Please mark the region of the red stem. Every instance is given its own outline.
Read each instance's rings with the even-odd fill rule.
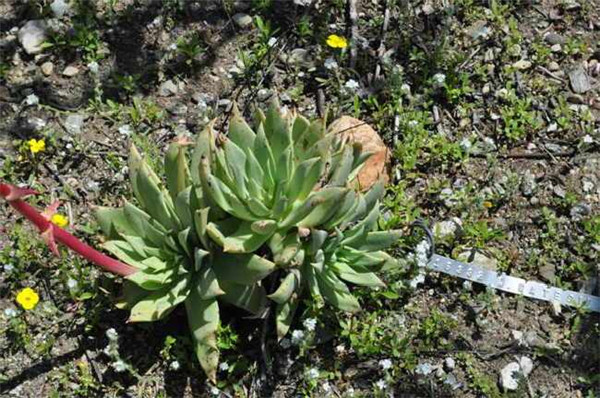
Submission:
[[[126,276],[137,272],[136,268],[110,257],[96,250],[90,246],[84,243],[66,231],[51,223],[44,217],[33,207],[22,200],[18,199],[8,200],[9,204],[29,220],[42,232],[47,231],[49,227],[53,229],[54,238],[82,256],[91,262],[115,274]],[[14,187],[6,184],[0,184],[0,196],[7,197]]]

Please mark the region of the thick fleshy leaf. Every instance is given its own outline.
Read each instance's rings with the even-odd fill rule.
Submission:
[[[228,135],[231,140],[239,147],[245,150],[247,148],[251,149],[254,145],[255,133],[246,122],[241,115],[238,108],[235,102],[232,109],[232,116],[229,123],[229,128]]]
[[[277,222],[273,220],[259,220],[252,223],[251,226],[252,231],[258,234],[265,235],[271,235],[276,230],[277,226]]]
[[[193,188],[194,187],[190,186],[180,191],[175,199],[174,206],[175,212],[182,225],[183,228],[187,228],[193,226],[193,212],[194,210],[191,206],[191,193]]]
[[[213,268],[219,279],[220,280],[233,282],[245,285],[251,285],[261,280],[275,270],[276,266],[273,262],[259,256],[252,254],[237,254],[215,253],[213,260]]]
[[[317,273],[317,278],[319,285],[320,291],[325,300],[342,311],[353,313],[360,311],[360,305],[357,299],[349,291],[346,285],[334,275],[328,272],[323,272],[321,273]]]
[[[294,142],[300,141],[305,132],[309,129],[310,125],[310,121],[304,117],[300,115],[296,115],[292,127],[292,137]]]
[[[282,304],[278,304],[275,311],[276,319],[276,323],[277,337],[278,341],[282,339],[288,332],[290,328],[294,315],[298,306],[299,301],[300,301],[298,297],[293,296],[289,300]]]
[[[257,130],[256,137],[254,144],[254,153],[255,157],[259,163],[264,174],[264,178],[262,184],[261,184],[267,192],[273,192],[275,185],[275,161],[273,152],[265,134],[263,126],[259,125]]]
[[[299,251],[301,244],[299,237],[297,233],[289,233],[285,234],[277,231],[271,238],[269,242],[269,247],[273,255],[273,259],[276,264],[281,266],[285,266],[289,265]]]
[[[241,308],[255,315],[261,315],[264,311],[267,303],[266,294],[263,287],[257,284],[247,285],[240,284],[228,281],[222,281],[221,284],[225,294],[218,298],[237,307]]]
[[[315,189],[321,177],[322,171],[322,163],[320,158],[312,158],[304,161],[297,165],[294,171],[293,176],[288,185],[286,195],[289,201],[293,202],[297,200],[302,201]]]
[[[203,300],[193,290],[185,302],[188,322],[195,346],[196,355],[204,371],[211,382],[216,383],[216,372],[219,360],[219,351],[217,345],[217,331],[220,323],[219,308],[217,299]]]
[[[299,286],[298,278],[294,272],[290,271],[281,282],[277,290],[268,296],[272,300],[279,304],[283,304],[289,300],[294,292]]]
[[[137,235],[136,231],[130,224],[126,217],[123,208],[96,207],[94,210],[94,214],[103,233],[108,239],[119,239],[120,234]]]
[[[122,293],[115,303],[116,308],[124,310],[127,309],[131,309],[134,305],[145,297],[146,297],[152,293],[147,290],[143,289],[132,282],[124,279]]]
[[[139,269],[145,269],[146,267],[143,263],[144,257],[134,250],[129,243],[119,240],[114,240],[102,243],[101,246],[122,261]]]
[[[169,285],[171,279],[175,273],[175,270],[170,269],[163,272],[155,273],[150,273],[145,270],[141,270],[130,275],[125,278],[134,283],[138,286],[146,290],[153,291],[158,290],[164,288]]]
[[[129,322],[146,322],[155,321],[161,319],[174,309],[177,305],[185,300],[190,291],[189,281],[191,276],[187,275],[175,281],[170,285],[160,290],[155,291],[135,304],[131,310]]]
[[[335,209],[335,207],[346,192],[345,188],[332,187],[334,188],[325,188],[313,193],[303,202],[296,202],[291,211],[279,224],[279,228],[288,228],[295,225],[306,227],[313,227],[325,222]]]
[[[245,221],[240,223],[238,219],[231,218],[226,220],[209,223],[207,227],[207,231],[210,237],[216,242],[223,247],[223,251],[227,253],[249,253],[254,252],[268,240],[271,235],[265,234],[258,234],[253,231],[251,225],[253,224]]]
[[[328,186],[337,186],[342,187],[347,185],[349,181],[348,178],[352,170],[353,160],[354,160],[353,153],[354,151],[352,146],[347,146],[343,151],[340,159],[335,168],[331,177],[329,181]]]
[[[191,183],[186,154],[185,145],[177,141],[170,144],[165,155],[164,165],[167,187],[173,201],[175,201],[180,192],[186,189]]]
[[[264,128],[271,147],[274,154],[279,154],[283,153],[285,149],[289,147],[292,142],[291,129],[290,122],[288,114],[283,114],[278,102],[275,98],[268,109],[266,115],[266,119]]]
[[[157,222],[153,220],[147,213],[128,202],[126,202],[124,208],[123,208],[126,219],[135,231],[135,235],[142,237],[147,240],[156,247],[162,246],[167,230]]]
[[[205,248],[209,248],[209,243],[207,233],[208,217],[211,209],[207,207],[196,211],[194,215],[194,225],[196,233]]]
[[[389,248],[398,242],[400,238],[404,235],[403,231],[399,230],[390,230],[388,231],[379,231],[369,232],[363,239],[356,241],[349,246],[351,246],[361,250],[369,252],[373,251],[377,251]]]
[[[332,265],[332,269],[334,269],[340,278],[344,280],[360,286],[377,287],[384,287],[385,283],[378,278],[375,273],[369,272],[358,272],[349,265],[341,262],[337,262]]]
[[[213,119],[197,137],[194,150],[192,154],[190,169],[191,178],[196,185],[200,185],[200,168],[202,159],[207,159],[210,163],[212,160],[212,156],[211,152],[214,150],[215,142],[214,144],[215,137],[213,129],[214,127],[214,121]]]
[[[223,147],[227,161],[227,165],[234,184],[232,188],[242,200],[248,198],[248,191],[246,185],[246,158],[245,152],[232,141],[230,140],[226,140],[223,145]]]

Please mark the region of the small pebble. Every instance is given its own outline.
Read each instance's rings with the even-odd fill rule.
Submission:
[[[63,70],[62,75],[66,76],[67,77],[72,77],[78,74],[79,73],[79,69],[77,67],[70,65]]]

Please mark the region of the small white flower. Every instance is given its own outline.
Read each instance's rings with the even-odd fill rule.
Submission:
[[[179,369],[180,369],[180,365],[178,361],[176,360],[172,362],[171,362],[169,366],[170,369],[176,371]]]
[[[442,73],[436,73],[432,78],[436,86],[439,87],[443,86],[443,83],[444,85],[446,79],[446,75]]]
[[[432,371],[432,366],[428,363],[422,363],[417,366],[415,370],[415,373],[425,376],[431,373]]]
[[[119,373],[125,371],[127,368],[127,366],[124,361],[120,360],[118,360],[112,363],[112,367],[113,367],[115,371]]]
[[[359,88],[359,83],[353,79],[351,79],[347,81],[344,86],[348,89],[352,91],[354,91]]]
[[[391,368],[392,366],[392,361],[389,359],[384,359],[379,361],[379,364],[383,370],[387,370]]]
[[[401,85],[401,92],[406,95],[409,95],[411,92],[411,86],[408,84],[405,83]]]
[[[472,290],[472,282],[470,281],[464,281],[462,285],[465,290],[470,291]]]
[[[74,279],[73,278],[69,278],[67,281],[67,287],[72,290],[73,289],[74,289],[78,286],[78,282]]]
[[[216,387],[212,386],[210,391],[212,395],[216,396],[220,394],[220,390]]]
[[[376,382],[376,385],[379,390],[383,390],[387,388],[387,383],[382,379],[381,379]]]
[[[305,7],[310,5],[312,1],[313,0],[294,0],[293,3],[299,6],[305,6]]]
[[[291,340],[292,344],[297,345],[299,345],[302,341],[304,338],[304,332],[301,330],[294,330],[291,336]]]
[[[411,280],[409,284],[410,284],[411,288],[416,289],[418,285],[424,283],[425,279],[425,276],[423,272],[420,272],[416,277]]]
[[[12,318],[16,316],[17,315],[17,311],[13,308],[6,308],[4,311],[4,315],[8,318]]]
[[[93,61],[89,63],[88,62],[87,66],[91,73],[96,74],[98,74],[99,70],[99,64],[95,61]]]
[[[338,68],[339,65],[338,64],[335,59],[331,58],[327,58],[324,62],[324,67],[329,70],[333,70]]]
[[[14,268],[15,267],[11,264],[5,264],[3,268],[4,268],[4,271],[8,273],[9,272],[11,272]]]
[[[331,391],[331,387],[328,382],[324,382],[322,385],[322,390],[326,393],[332,392]]]
[[[119,127],[118,130],[120,134],[127,136],[131,135],[133,131],[132,127],[128,124],[127,124]]]
[[[472,144],[469,138],[463,138],[465,139],[461,140],[460,144],[459,144],[462,149],[464,150],[468,150],[471,148]]]
[[[168,48],[168,49],[174,51],[172,50],[176,50],[178,46],[177,45],[176,43],[173,43],[169,45]]]
[[[349,396],[354,396],[355,391],[354,388],[350,386],[346,390],[346,395]]]
[[[588,144],[593,143],[594,140],[593,139],[589,134],[586,134],[583,138],[583,142]]]
[[[427,240],[423,240],[416,246],[415,251],[416,258],[417,264],[420,268],[422,268],[426,266],[428,259],[428,254],[430,247],[429,243]]]
[[[339,354],[343,354],[346,350],[346,347],[342,344],[339,345],[335,347],[335,351]]]
[[[118,339],[118,334],[114,328],[109,328],[111,329],[106,330],[105,334],[109,340],[113,340],[113,341]]]
[[[307,318],[309,319],[304,320],[303,325],[307,331],[311,332],[315,330],[316,324],[317,323],[316,319],[312,318]]]
[[[315,368],[310,368],[307,373],[307,376],[312,379],[320,377],[319,376],[319,371]]]
[[[419,122],[415,120],[411,120],[407,123],[408,127],[412,128],[416,128],[418,126]]]
[[[220,362],[219,369],[222,371],[227,371],[229,368],[229,366],[227,362],[222,362],[221,364]]]
[[[273,37],[272,37],[268,40],[267,44],[269,47],[273,47],[277,42],[277,39]]]
[[[30,106],[37,105],[39,104],[39,97],[34,94],[31,94],[26,97],[26,104]]]
[[[283,349],[287,349],[290,348],[291,344],[289,339],[285,338],[283,338],[280,343],[280,344]]]

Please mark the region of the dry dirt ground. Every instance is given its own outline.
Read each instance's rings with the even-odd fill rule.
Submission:
[[[159,155],[176,135],[195,135],[212,117],[223,119],[235,99],[249,117],[251,108],[277,94],[283,104],[313,118],[325,112],[330,120],[346,113],[372,124],[392,150],[392,173],[382,225],[405,229],[417,218],[426,219],[436,231],[439,253],[454,257],[476,250],[479,264],[514,275],[600,296],[600,4],[596,1],[358,0],[354,30],[345,0],[73,1],[64,15],[57,17],[47,0],[0,0],[0,180],[37,187],[44,194],[31,201],[40,207],[60,198],[74,234],[94,244],[101,240],[90,206],[118,204],[131,197],[127,182],[126,156],[132,141],[160,165]],[[54,259],[29,226],[3,204],[0,213],[0,395],[21,397],[98,396],[199,396],[600,397],[600,318],[595,314],[491,291],[432,273],[414,288],[409,284],[415,273],[390,281],[387,291],[358,291],[366,311],[352,317],[323,310],[314,339],[294,345],[269,345],[273,368],[266,381],[260,379],[262,365],[253,330],[258,321],[227,313],[220,339],[224,363],[217,386],[208,385],[193,357],[183,312],[176,311],[167,320],[153,324],[126,324],[127,314],[112,306],[121,283],[68,253]],[[37,54],[27,54],[18,32],[32,20],[45,20],[47,45]],[[511,392],[501,387],[501,369],[524,356],[532,361],[533,369]],[[17,291],[31,285],[41,295],[37,309],[24,313],[14,301]],[[326,38],[333,33],[353,39],[345,51],[327,47]],[[118,358],[105,352],[110,327],[118,332]],[[28,140],[45,139],[45,150],[32,155]],[[301,318],[292,329],[304,330]]]

